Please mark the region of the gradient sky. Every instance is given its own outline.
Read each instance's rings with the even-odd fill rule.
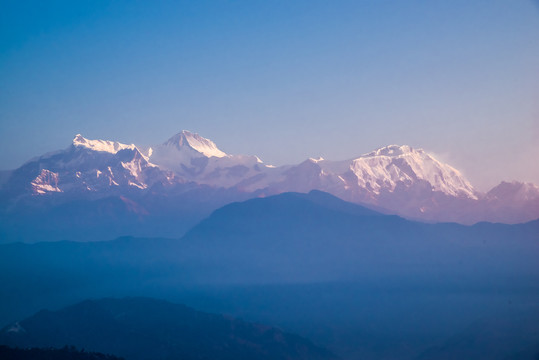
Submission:
[[[148,145],[162,142],[184,128],[211,139],[226,153],[256,154],[267,163],[282,165],[317,156],[335,160],[347,159],[388,144],[407,144],[425,149],[459,169],[482,191],[502,180],[539,181],[539,3],[529,0],[373,1],[76,1],[1,1],[0,12],[0,169],[14,168],[35,155],[69,146],[74,135]]]

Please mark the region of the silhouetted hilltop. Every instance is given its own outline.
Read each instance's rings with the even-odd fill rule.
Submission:
[[[209,360],[258,359],[285,360],[302,359],[309,360],[335,359],[333,355],[326,350],[317,347],[307,340],[296,335],[285,333],[275,328],[217,315],[197,311],[185,306],[148,298],[135,298],[113,299],[109,298],[100,300],[88,300],[57,311],[43,310],[28,318],[4,328],[0,335],[0,343],[22,347],[55,347],[60,348],[67,345],[105,353],[109,353],[124,357],[128,360],[156,359]]]
[[[72,347],[65,347],[61,349],[45,348],[32,348],[28,349],[12,348],[0,345],[0,358],[4,360],[121,360],[123,359],[115,356],[92,352],[80,351]]]
[[[468,226],[452,223],[427,224],[404,219],[397,216],[385,215],[355,204],[349,203],[323,192],[314,191],[307,194],[287,193],[230,204],[219,209],[188,232],[182,239],[183,246],[180,252],[185,264],[195,270],[192,275],[206,281],[263,282],[323,281],[367,279],[374,281],[391,278],[402,283],[403,279],[418,281],[445,278],[481,281],[494,281],[500,274],[508,276],[526,276],[539,274],[539,268],[533,255],[539,239],[539,221],[515,225],[484,223]]]

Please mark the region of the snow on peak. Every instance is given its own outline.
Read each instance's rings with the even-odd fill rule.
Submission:
[[[95,151],[106,152],[110,153],[115,154],[119,151],[126,149],[132,149],[132,150],[136,148],[134,144],[128,145],[113,141],[103,140],[91,140],[84,138],[81,134],[77,134],[74,138],[72,144],[77,147],[83,147]]]
[[[409,146],[389,145],[363,155],[352,161],[351,169],[358,179],[358,185],[370,189],[378,195],[383,188],[393,192],[398,183],[412,184],[419,180],[424,180],[430,183],[434,191],[439,191],[452,196],[463,196],[476,199],[475,191],[472,186],[459,171],[448,165],[440,162],[421,149],[415,149]]]
[[[407,145],[401,145],[403,146],[395,145],[390,145],[378,149],[366,154],[362,155],[362,157],[369,157],[382,156],[397,157],[403,155],[414,153],[420,154],[424,154],[424,149],[415,149]]]
[[[228,155],[222,151],[218,148],[214,142],[201,136],[196,133],[192,133],[186,130],[185,129],[168,140],[164,145],[167,146],[173,145],[180,149],[184,147],[188,147],[202,154],[207,157],[216,157],[220,158]]]
[[[45,194],[51,192],[63,192],[58,186],[59,178],[59,174],[46,169],[42,169],[40,174],[31,182],[31,184],[34,194],[38,194],[40,195]]]

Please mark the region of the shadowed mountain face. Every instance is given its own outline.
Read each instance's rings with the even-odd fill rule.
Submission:
[[[44,310],[31,317],[4,328],[0,334],[0,342],[14,346],[25,347],[62,347],[66,345],[119,355],[129,360],[146,359],[224,360],[241,359],[267,359],[284,360],[301,359],[310,360],[335,359],[333,355],[298,336],[285,333],[277,329],[207,313],[199,312],[185,306],[147,298],[89,300],[54,312]]]
[[[353,280],[378,281],[384,279],[420,281],[431,279],[492,281],[497,277],[526,276],[539,273],[539,266],[534,257],[539,248],[539,221],[514,226],[482,223],[470,227],[456,224],[427,224],[409,221],[395,216],[386,216],[336,198],[326,193],[314,191],[308,194],[287,193],[264,199],[254,199],[225,206],[195,227],[182,238],[185,263],[207,272],[209,277],[204,280],[248,282],[346,281]],[[197,271],[194,276],[204,276],[203,272]]]
[[[155,185],[152,191],[142,192],[135,190],[112,193],[105,197],[94,194],[74,197],[63,193],[42,197],[34,196],[20,199],[14,204],[0,200],[0,217],[0,243],[20,241],[25,242],[56,241],[62,240],[83,241],[110,240],[120,236],[132,235],[152,237],[179,237],[204,218],[210,215],[213,210],[233,201],[244,200],[253,196],[231,189],[215,188],[191,183],[187,183],[168,188],[161,185]]]

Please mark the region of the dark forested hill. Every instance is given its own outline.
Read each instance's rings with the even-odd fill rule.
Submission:
[[[82,351],[77,350],[71,347],[65,347],[61,349],[45,348],[32,348],[28,349],[12,348],[0,345],[0,358],[4,360],[123,360],[123,359],[115,356],[92,352]]]
[[[24,347],[62,347],[66,345],[122,356],[129,360],[146,359],[218,360],[247,359],[289,360],[298,359],[310,360],[335,359],[332,354],[301,337],[283,332],[275,328],[213,314],[196,311],[188,307],[164,301],[145,298],[135,298],[90,300],[56,311],[43,310],[28,318],[4,328],[0,334],[0,342],[8,345]]]

